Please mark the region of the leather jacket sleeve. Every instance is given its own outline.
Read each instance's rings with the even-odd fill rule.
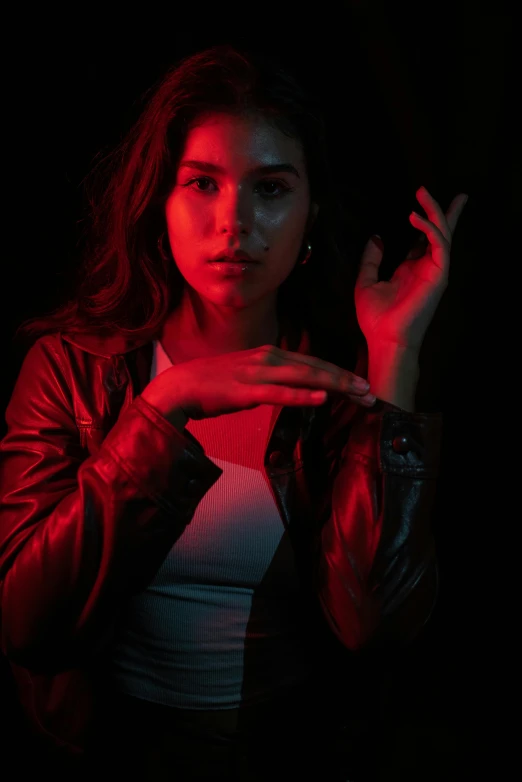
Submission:
[[[339,419],[332,428],[345,443],[337,469],[332,481],[330,512],[322,528],[318,549],[317,591],[323,613],[334,633],[344,646],[352,650],[401,646],[415,637],[431,615],[438,593],[438,569],[434,541],[430,523],[440,456],[442,415],[438,414],[409,413],[379,399],[372,409],[360,409],[350,423],[350,432],[343,436],[343,422]],[[342,405],[337,414],[342,419]]]
[[[12,662],[41,673],[65,670],[81,664],[110,634],[114,619],[124,599],[145,588],[189,520],[202,497],[223,473],[206,455],[188,431],[182,435],[139,396],[121,414],[95,455],[86,458],[81,446],[64,360],[54,341],[43,338],[32,347],[25,358],[6,412],[8,431],[0,445],[0,595],[1,650]]]

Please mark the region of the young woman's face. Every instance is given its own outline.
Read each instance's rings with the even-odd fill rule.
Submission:
[[[189,131],[178,165],[175,184],[167,200],[165,211],[171,249],[177,266],[188,284],[203,297],[218,305],[244,307],[270,295],[275,297],[277,289],[294,267],[305,236],[317,215],[317,207],[310,203],[309,185],[301,144],[257,116],[234,116],[214,114],[201,120]],[[246,271],[233,276],[211,265],[211,260],[237,250],[245,251],[259,263],[248,265]]]

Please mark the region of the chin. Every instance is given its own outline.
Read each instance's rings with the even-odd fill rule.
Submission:
[[[216,305],[243,308],[259,300],[259,296],[246,295],[246,292],[238,290],[222,290],[218,291],[213,291],[212,296],[207,294],[206,298]]]

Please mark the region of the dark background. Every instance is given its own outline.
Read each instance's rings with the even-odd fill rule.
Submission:
[[[24,355],[12,338],[23,319],[45,312],[60,302],[71,280],[84,207],[81,184],[98,152],[117,143],[140,111],[140,96],[179,58],[216,43],[263,46],[285,59],[322,98],[331,133],[335,172],[343,183],[361,244],[375,231],[385,242],[384,274],[389,273],[407,252],[415,234],[407,218],[413,207],[422,212],[413,194],[423,183],[444,208],[459,191],[470,194],[453,243],[450,284],[427,336],[422,352],[418,410],[442,410],[445,422],[441,473],[434,518],[442,582],[438,605],[422,637],[400,659],[376,709],[379,727],[373,751],[386,753],[387,779],[463,779],[459,764],[469,764],[477,751],[476,718],[494,720],[483,706],[489,679],[490,613],[495,611],[487,567],[478,561],[475,544],[485,530],[478,524],[486,501],[478,489],[483,475],[472,451],[482,446],[477,427],[481,393],[475,377],[485,359],[490,373],[494,338],[489,331],[496,300],[493,294],[477,308],[477,281],[488,279],[499,260],[501,229],[511,205],[507,172],[513,169],[511,21],[508,15],[478,12],[473,5],[416,5],[354,2],[311,9],[310,18],[276,17],[274,9],[243,7],[241,13],[223,7],[219,19],[211,21],[196,9],[192,18],[144,6],[139,15],[102,20],[85,6],[83,17],[54,19],[45,14],[14,34],[17,54],[10,64],[5,98],[9,103],[9,154],[4,155],[9,197],[4,264],[3,329],[7,344],[0,400],[4,411]],[[12,693],[6,661],[1,704],[15,738],[30,747]]]

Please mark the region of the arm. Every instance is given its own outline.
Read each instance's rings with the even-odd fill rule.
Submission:
[[[5,415],[9,430],[0,444],[0,561],[1,651],[14,662],[38,672],[51,672],[74,666],[96,647],[111,628],[114,614],[127,597],[145,588],[174,543],[192,517],[201,498],[223,472],[207,458],[189,433],[183,435],[140,397],[124,410],[94,456],[85,457],[74,415],[65,359],[58,340],[52,337],[39,340],[25,358]]]
[[[413,413],[418,370],[417,357],[425,335],[448,282],[451,244],[456,225],[467,200],[466,193],[454,197],[446,213],[423,186],[415,194],[429,219],[412,212],[409,218],[411,224],[426,235],[427,241],[421,254],[411,253],[397,268],[389,280],[378,280],[383,248],[382,240],[376,235],[366,244],[355,288],[357,319],[368,346],[368,381],[378,401],[373,409],[356,415],[352,428],[342,428],[343,404],[337,412],[337,430],[344,434],[343,447],[332,489],[332,511],[323,528],[319,559],[319,597],[325,616],[339,639],[350,649],[387,644],[401,644],[413,637],[428,619],[436,598],[438,578],[436,559],[430,524],[440,452],[441,416]]]
[[[370,384],[370,390],[377,398],[405,411],[414,412],[415,408],[415,396],[419,375],[419,358],[418,351],[395,345],[378,344],[368,347],[368,367],[367,378]]]
[[[352,650],[384,645],[400,645],[412,639],[429,618],[436,600],[438,575],[433,536],[430,527],[440,450],[441,416],[437,414],[407,413],[379,399],[373,409],[357,412],[347,431],[346,443],[333,481],[331,512],[322,530],[319,552],[318,579],[318,595],[323,612],[332,630],[344,646]],[[347,414],[348,403],[341,403],[335,425],[342,427],[341,417]]]

